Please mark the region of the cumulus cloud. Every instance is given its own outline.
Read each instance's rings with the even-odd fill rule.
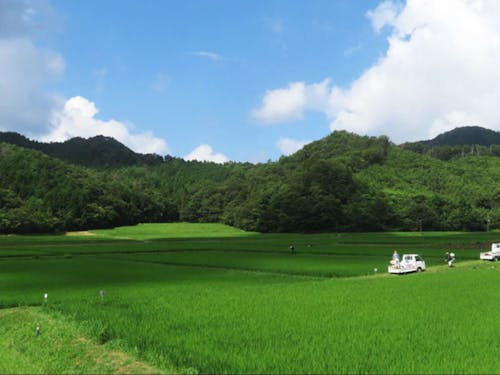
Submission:
[[[277,141],[277,145],[281,153],[286,156],[290,155],[296,152],[304,147],[304,146],[311,141],[308,141],[296,140],[288,138],[281,138]]]
[[[13,1],[5,0],[0,2],[0,130],[15,130],[34,135],[48,128],[50,114],[53,108],[59,104],[60,100],[57,95],[46,91],[44,86],[59,79],[64,72],[65,64],[62,56],[55,52],[35,46],[32,38],[37,28],[43,28],[44,21],[48,22],[43,16],[50,8],[42,1],[37,2],[25,1]]]
[[[201,161],[208,161],[218,163],[224,163],[229,161],[228,157],[221,153],[215,153],[211,146],[207,144],[202,144],[194,149],[193,151],[184,157],[184,159],[190,161],[194,160]]]
[[[58,99],[56,94],[44,92],[44,84],[60,78],[64,70],[64,62],[61,56],[55,53],[41,50],[35,47],[28,38],[16,38],[0,39],[0,129],[16,129],[24,132],[33,133],[48,126],[48,118],[53,107],[57,105]]]
[[[43,141],[63,141],[75,136],[88,137],[102,134],[116,139],[136,151],[146,153],[165,153],[168,149],[166,142],[156,137],[150,132],[134,132],[132,125],[114,120],[101,120],[96,117],[98,110],[93,102],[79,96],[67,100],[61,96],[46,90],[47,85],[54,82],[62,77],[65,69],[65,62],[61,55],[53,51],[39,47],[35,41],[36,36],[46,31],[57,17],[48,3],[43,0],[0,0],[0,130],[16,131]],[[105,68],[94,70],[93,75],[99,80],[103,79],[107,72]]]
[[[496,108],[500,94],[500,76],[497,71],[500,64],[500,2],[493,0],[408,0],[405,5],[395,2],[385,1],[367,15],[376,31],[386,27],[388,31],[388,49],[380,59],[346,87],[338,87],[327,80],[320,83],[295,82],[286,87],[268,91],[264,94],[261,107],[251,112],[255,120],[268,123],[276,123],[301,119],[307,110],[319,111],[328,117],[331,130],[344,129],[363,134],[387,134],[396,142],[427,138],[458,126],[471,125],[480,125],[496,129],[500,129],[500,111]]]
[[[384,1],[377,6],[375,10],[367,12],[367,17],[372,21],[372,26],[376,32],[380,32],[383,27],[390,24],[394,24],[395,21],[402,8],[402,4],[398,2],[388,1]]]
[[[41,137],[41,140],[45,142],[60,142],[78,136],[86,138],[101,135],[112,137],[124,144],[136,152],[164,154],[168,151],[168,147],[165,141],[154,136],[151,132],[137,133],[134,132],[132,126],[113,119],[109,120],[102,120],[95,117],[99,112],[94,103],[81,96],[76,96],[67,100],[62,109],[53,112],[51,122],[51,129],[49,133]]]
[[[302,119],[304,115],[304,110],[321,110],[325,108],[331,80],[327,79],[322,82],[317,84],[307,85],[303,82],[296,82],[289,84],[287,88],[282,89],[270,90],[265,93],[262,106],[251,113],[252,118],[258,122],[265,124],[280,123]]]

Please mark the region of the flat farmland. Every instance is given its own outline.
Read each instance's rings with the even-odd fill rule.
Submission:
[[[126,372],[231,373],[500,373],[500,368],[494,348],[500,344],[497,321],[498,293],[495,287],[500,280],[497,264],[477,261],[479,251],[500,236],[499,232],[481,233],[391,233],[266,235],[242,232],[218,225],[192,225],[149,224],[135,227],[58,236],[4,236],[0,241],[0,306],[10,314],[0,315],[0,343],[0,357],[5,360],[0,372],[19,373],[73,372],[113,373],[124,367]],[[430,266],[426,273],[401,276],[388,275],[386,268],[393,249],[420,253]],[[84,339],[89,346],[82,349],[86,361],[76,352],[56,350],[63,340],[80,343]],[[443,253],[451,248],[457,255],[456,268],[445,267]],[[93,356],[100,356],[107,365],[95,367]],[[39,358],[43,353],[50,353],[50,362]],[[41,337],[35,335],[36,324],[41,324]],[[295,244],[295,254],[289,254],[289,244]],[[116,351],[125,359],[118,364]]]

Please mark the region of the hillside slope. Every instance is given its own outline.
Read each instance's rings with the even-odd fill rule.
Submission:
[[[159,164],[164,160],[161,156],[153,154],[143,154],[135,153],[121,143],[110,137],[98,136],[86,139],[78,137],[70,139],[64,142],[45,143],[41,142],[33,141],[17,133],[11,132],[0,132],[0,142],[4,142],[22,147],[39,151],[70,163],[75,164],[92,167],[115,167],[137,165],[143,164],[150,165]]]
[[[452,129],[454,130],[443,133],[430,140],[401,144],[402,148],[430,156],[442,160],[448,160],[468,156],[500,156],[500,133],[492,130],[476,126],[469,126]]]
[[[476,152],[440,160],[431,154],[418,152],[392,144],[387,137],[365,137],[343,131],[338,131],[305,147],[291,156],[283,157],[278,161],[261,164],[188,162],[174,158],[152,165],[136,165],[116,168],[90,169],[72,165],[35,151],[7,144],[0,144],[0,233],[18,233],[66,230],[82,230],[156,221],[219,222],[250,231],[269,232],[368,231],[403,230],[481,230],[500,227],[500,158],[477,148]]]
[[[441,134],[430,140],[419,142],[425,144],[431,147],[446,146],[471,145],[479,145],[483,146],[500,145],[500,132],[477,126],[466,126],[462,127],[459,127]]]
[[[144,221],[171,221],[177,219],[178,214],[169,199],[143,186],[138,185],[129,180],[110,180],[105,173],[69,164],[39,152],[0,142],[0,233],[25,233],[62,231],[132,224]]]

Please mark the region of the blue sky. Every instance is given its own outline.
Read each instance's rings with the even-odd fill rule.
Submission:
[[[113,118],[130,121],[139,128],[152,130],[156,136],[166,139],[172,153],[182,157],[205,142],[232,159],[241,160],[276,158],[280,154],[275,142],[281,137],[314,140],[329,134],[328,124],[323,115],[311,116],[287,129],[258,125],[249,115],[267,89],[279,87],[299,77],[308,81],[318,81],[330,76],[340,83],[347,83],[376,57],[382,41],[373,33],[365,12],[375,6],[375,2],[323,1],[310,2],[290,1],[120,1],[97,2],[55,1],[54,6],[64,18],[63,29],[53,46],[63,54],[67,65],[65,76],[59,87],[66,96],[81,95],[97,103],[102,118]],[[151,87],[163,78],[165,84],[159,91]]]
[[[321,0],[307,1],[232,1],[226,0],[194,1],[68,0],[36,1],[0,0],[0,19],[5,25],[0,31],[0,58],[13,60],[2,73],[22,77],[21,67],[32,74],[39,86],[13,79],[5,84],[20,86],[19,99],[11,107],[29,106],[40,109],[30,117],[18,118],[0,107],[0,130],[14,130],[45,141],[60,141],[75,135],[87,137],[100,133],[113,136],[138,152],[154,152],[188,158],[260,162],[293,152],[306,142],[320,139],[336,129],[346,129],[360,134],[387,135],[396,142],[427,138],[450,127],[475,124],[498,129],[498,120],[487,107],[469,102],[461,96],[478,85],[465,75],[464,94],[460,96],[451,78],[444,81],[444,88],[434,89],[436,83],[461,61],[457,74],[470,74],[471,79],[481,64],[463,61],[471,43],[481,59],[491,46],[477,46],[476,40],[462,42],[461,30],[446,21],[450,14],[470,18],[473,26],[478,17],[489,17],[490,9],[476,10],[460,0],[452,1],[441,7],[426,2]],[[456,39],[463,54],[443,55],[443,47]],[[493,30],[472,30],[472,36],[484,37],[483,33],[497,33]],[[442,103],[432,99],[437,94],[448,99]],[[26,24],[23,30],[17,26],[16,17]],[[484,97],[493,95],[495,90],[484,91]],[[41,96],[31,103],[23,98]],[[430,60],[417,63],[423,56]]]

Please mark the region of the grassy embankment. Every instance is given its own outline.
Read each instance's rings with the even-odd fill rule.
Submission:
[[[36,374],[59,373],[99,373],[108,374],[119,373],[152,374],[159,373],[159,370],[138,360],[132,355],[110,345],[104,346],[95,341],[83,335],[76,324],[67,320],[64,316],[55,312],[48,313],[39,307],[21,307],[0,310],[0,373],[25,373]],[[39,336],[35,334],[37,324],[41,328]]]

